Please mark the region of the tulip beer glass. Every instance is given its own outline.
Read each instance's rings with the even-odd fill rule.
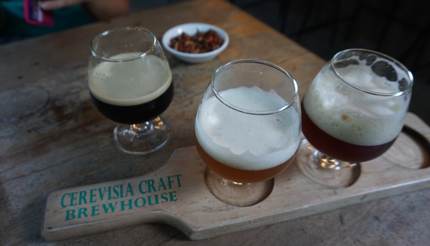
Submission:
[[[198,144],[197,148],[200,155],[207,165],[206,182],[209,189],[217,198],[227,203],[239,206],[248,206],[259,202],[270,194],[273,184],[273,177],[284,169],[293,158],[298,148],[300,141],[300,108],[297,83],[291,75],[280,67],[262,60],[236,60],[223,65],[215,71],[211,82],[203,97],[195,119],[195,132]]]
[[[413,81],[412,75],[404,65],[387,55],[374,51],[362,49],[348,49],[338,53],[319,72],[308,89],[302,101],[302,127],[303,133],[309,143],[304,152],[299,155],[298,164],[303,173],[308,177],[321,184],[333,187],[344,187],[349,185],[355,173],[356,163],[371,160],[383,154],[392,145],[402,129],[410,100]]]
[[[93,102],[100,112],[108,118],[118,123],[127,124],[117,126],[114,130],[114,140],[119,149],[129,154],[144,154],[152,152],[162,147],[168,140],[168,130],[166,124],[159,116],[169,105],[173,97],[173,87],[171,70],[160,45],[153,33],[144,28],[136,27],[126,27],[106,31],[97,35],[91,43],[91,53],[88,76],[90,93]]]

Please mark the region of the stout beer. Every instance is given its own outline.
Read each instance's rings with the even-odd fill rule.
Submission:
[[[131,60],[126,62],[101,62],[89,73],[89,84],[91,96],[94,103],[100,112],[113,121],[126,124],[137,124],[154,118],[164,112],[172,100],[173,96],[173,87],[171,71],[167,62],[154,55],[147,55],[140,57],[138,53],[124,53],[111,57],[111,59],[118,60]]]

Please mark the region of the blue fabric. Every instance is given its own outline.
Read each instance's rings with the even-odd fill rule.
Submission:
[[[32,37],[59,31],[70,28],[89,23],[95,20],[86,9],[79,5],[72,6],[59,9],[53,11],[54,25],[53,27],[31,25],[25,22],[23,15],[23,0],[0,0],[0,35],[4,38],[18,39]]]

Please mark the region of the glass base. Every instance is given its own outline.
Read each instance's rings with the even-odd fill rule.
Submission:
[[[271,192],[274,186],[274,178],[266,181],[251,183],[241,183],[226,179],[214,172],[209,169],[206,169],[205,177],[206,183],[209,189],[214,196],[218,199],[223,202],[231,205],[243,207],[255,205],[265,199]]]
[[[301,149],[297,157],[297,164],[303,174],[314,182],[332,188],[342,188],[350,186],[357,180],[360,175],[360,165],[357,163],[351,163],[338,160],[331,157],[320,152],[311,145],[307,140],[303,140],[302,143]]]
[[[169,136],[169,131],[168,127],[164,121],[159,117],[155,118],[155,119],[138,124],[126,125],[119,125],[114,129],[113,133],[114,137],[114,141],[117,147],[123,152],[129,154],[142,155],[154,152],[162,147],[168,142]]]

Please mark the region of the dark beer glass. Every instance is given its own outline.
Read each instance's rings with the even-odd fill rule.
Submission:
[[[146,154],[157,150],[167,143],[169,135],[167,124],[158,116],[166,110],[173,98],[173,87],[171,70],[160,45],[153,33],[142,27],[126,27],[106,31],[99,34],[92,40],[88,74],[90,94],[94,104],[100,112],[108,118],[120,124],[114,130],[114,140],[119,149],[129,154]]]
[[[297,83],[287,71],[271,63],[260,60],[236,60],[222,66],[215,71],[212,81],[204,95],[195,119],[195,132],[197,140],[197,150],[207,166],[206,177],[206,182],[210,191],[219,199],[227,203],[239,206],[247,206],[255,204],[265,198],[270,193],[273,183],[273,177],[287,167],[293,160],[300,143],[300,108]]]
[[[371,160],[383,154],[392,145],[402,129],[410,100],[413,81],[413,77],[406,67],[396,60],[384,54],[374,51],[362,49],[349,49],[337,53],[328,64],[323,67],[308,89],[302,101],[302,130],[307,140],[310,144],[300,156],[298,163],[303,173],[310,178],[318,183],[334,187],[340,187],[347,186],[354,174],[354,169],[357,163]]]

